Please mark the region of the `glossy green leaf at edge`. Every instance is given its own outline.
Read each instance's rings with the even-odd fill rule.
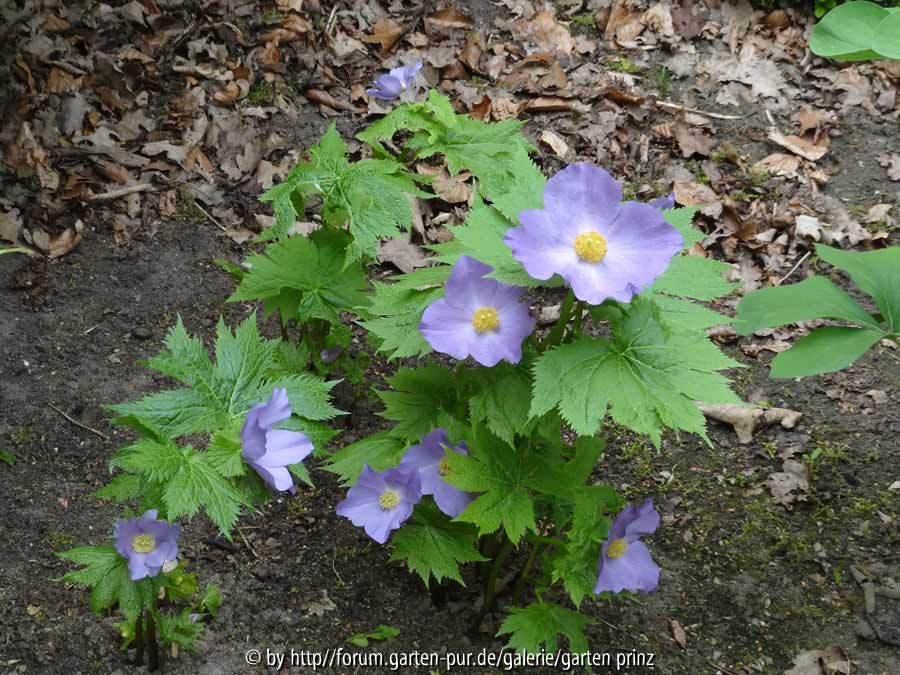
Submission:
[[[775,379],[794,378],[833,372],[846,368],[857,360],[883,336],[882,332],[869,329],[833,326],[827,326],[818,329],[796,342],[790,349],[777,355],[772,363],[770,376]]]
[[[828,12],[814,28],[810,37],[809,46],[812,52],[823,57],[846,61],[856,61],[880,58],[878,54],[872,50],[878,25],[889,13],[883,8],[870,2],[859,1],[843,4]]]

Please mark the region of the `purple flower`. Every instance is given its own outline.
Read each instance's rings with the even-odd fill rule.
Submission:
[[[398,468],[409,470],[417,470],[421,484],[422,495],[432,495],[439,509],[452,518],[458,516],[474,498],[474,494],[461,490],[447,482],[444,477],[451,473],[446,457],[446,449],[467,456],[468,451],[464,442],[455,447],[450,443],[446,430],[442,428],[437,428],[422,438],[422,442],[407,449]]]
[[[114,529],[115,547],[121,556],[127,560],[131,578],[134,582],[147,577],[154,577],[159,574],[166,562],[174,561],[178,554],[177,540],[180,533],[179,526],[157,519],[158,510],[147,510],[141,517],[116,521]]]
[[[422,61],[416,61],[415,63],[391,69],[388,73],[380,75],[376,79],[374,87],[366,90],[369,95],[382,100],[392,100],[398,97],[402,92],[411,88],[422,66]]]
[[[593,593],[600,593],[606,591],[617,593],[624,589],[649,592],[657,587],[661,570],[654,562],[648,549],[639,539],[640,535],[651,534],[656,530],[660,521],[660,515],[654,508],[650,497],[640,506],[630,504],[619,513],[610,528],[607,539],[602,545],[598,568],[598,579]]]
[[[287,467],[300,462],[313,451],[313,443],[304,433],[271,428],[277,423],[289,418],[291,414],[291,408],[285,388],[274,388],[268,402],[255,404],[248,413],[241,432],[242,454],[247,462],[269,486],[278,491],[297,492],[293,479]]]
[[[655,206],[632,201],[622,202],[622,188],[606,170],[585,163],[569,165],[548,181],[543,194],[544,208],[540,210],[526,210],[519,214],[521,226],[508,229],[504,240],[530,276],[540,280],[550,279],[555,272],[567,281],[577,298],[592,305],[598,305],[608,298],[627,303],[660,275],[683,246],[683,238],[676,228],[670,225]]]
[[[670,192],[667,196],[657,198],[648,202],[650,206],[661,210],[675,208],[675,197],[674,192]]]
[[[461,256],[457,261],[445,286],[445,297],[434,302],[425,309],[419,329],[432,348],[460,360],[470,355],[480,364],[488,367],[496,365],[502,358],[515,364],[522,358],[521,343],[532,331],[536,322],[529,314],[527,305],[519,302],[525,289],[504,284],[484,276],[492,271],[491,267],[469,257]]]
[[[386,543],[391,531],[399,528],[402,523],[410,517],[414,507],[421,499],[420,481],[418,472],[413,469],[394,468],[380,473],[375,472],[366,463],[356,484],[348,490],[347,496],[336,508],[336,514],[350,519],[355,526],[363,526],[367,534],[378,543]]]

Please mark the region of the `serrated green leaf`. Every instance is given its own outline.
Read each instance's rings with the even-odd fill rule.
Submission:
[[[581,654],[590,650],[584,631],[592,622],[591,618],[551,603],[536,602],[524,608],[508,607],[510,615],[505,619],[498,632],[498,636],[506,634],[510,635],[507,646],[519,652],[536,653],[542,650],[553,653],[560,649],[558,637],[563,635],[569,642],[568,652]]]
[[[652,303],[636,298],[623,320],[614,324],[614,340],[580,337],[573,342],[555,348],[541,356],[536,363],[531,415],[539,417],[555,407],[578,434],[595,434],[608,409],[615,421],[639,433],[648,435],[658,447],[663,426],[690,431],[706,439],[705,419],[694,403],[694,399],[706,402],[741,402],[727,386],[727,380],[715,372],[716,364],[703,363],[703,358],[690,358],[691,349],[702,349],[705,357],[711,353],[695,335],[693,339],[666,335],[653,311]]]
[[[93,496],[103,499],[110,499],[119,502],[137,498],[143,494],[145,481],[141,476],[133,474],[118,474],[108,484],[92,493]]]
[[[66,581],[91,588],[91,609],[96,613],[117,604],[129,621],[133,621],[144,607],[149,607],[153,599],[156,587],[149,578],[135,582],[131,580],[127,562],[116,550],[113,546],[97,546],[95,547],[82,547],[59,553],[59,557],[84,566],[82,569],[69,572],[62,577]]]
[[[672,260],[669,266],[657,279],[649,289],[653,292],[662,293],[701,300],[711,300],[731,293],[738,284],[725,281],[722,276],[730,269],[727,264],[713,259],[690,255],[677,255]]]
[[[853,323],[880,329],[879,323],[861,307],[846,293],[824,277],[814,276],[796,284],[760,289],[745,296],[738,305],[734,327],[739,334],[748,335],[757,330],[796,322],[822,318],[840,319]]]
[[[140,439],[134,444],[124,447],[115,455],[114,464],[132,473],[142,474],[149,480],[161,483],[170,480],[180,469],[184,461],[184,451],[173,443],[163,443],[150,439]]]
[[[526,530],[536,531],[534,504],[528,486],[539,467],[536,462],[529,462],[529,456],[494,437],[488,431],[480,430],[469,445],[470,453],[467,457],[456,453],[448,453],[447,461],[451,470],[446,480],[460,489],[479,494],[455,520],[469,522],[477,526],[481,534],[492,533],[502,526],[510,540],[515,544],[519,541]]]
[[[498,437],[512,445],[516,434],[525,434],[527,430],[526,426],[529,419],[531,380],[528,373],[510,364],[500,364],[490,369],[481,369],[475,372],[477,385],[476,392],[469,400],[470,415],[473,423],[485,422],[487,427]]]
[[[230,531],[236,520],[241,506],[244,501],[241,495],[223,475],[219,473],[206,453],[187,452],[180,470],[169,480],[164,489],[163,496],[169,518],[173,519],[181,515],[193,516],[202,508],[225,536],[230,539]]]
[[[443,286],[426,288],[422,290],[405,288],[401,283],[392,284],[374,283],[375,291],[367,311],[373,317],[359,323],[380,342],[377,351],[387,353],[389,359],[403,358],[413,356],[422,356],[431,352],[431,347],[419,331],[422,314],[427,306],[444,295]]]
[[[229,419],[225,411],[210,407],[209,400],[196,390],[190,389],[177,389],[150,394],[137,401],[109,406],[109,409],[121,416],[131,416],[148,422],[171,436],[176,437],[213,430],[227,424]]]
[[[273,380],[264,385],[254,396],[255,401],[266,401],[274,388],[286,388],[293,413],[299,417],[314,421],[328,420],[345,413],[332,405],[330,392],[339,381],[325,381],[316,376],[308,374],[295,374]]]
[[[413,522],[406,524],[393,535],[392,542],[394,546],[390,560],[404,560],[411,571],[417,573],[427,587],[431,575],[439,582],[446,577],[465,585],[458,567],[462,564],[486,560],[477,549],[477,532],[471,525],[452,521],[430,504],[420,504],[416,509]]]
[[[334,453],[328,460],[324,469],[339,476],[341,481],[341,485],[347,487],[355,484],[362,470],[364,464],[368,464],[374,471],[381,471],[396,466],[400,461],[407,446],[403,441],[387,432],[378,432],[346,446]]]
[[[799,340],[789,349],[778,354],[772,362],[770,374],[772,378],[793,378],[834,372],[848,367],[863,355],[884,336],[883,332],[871,329],[830,326],[826,326],[815,330]]]
[[[361,633],[355,634],[347,638],[346,642],[362,648],[369,646],[370,641],[375,640],[379,641],[392,639],[400,635],[400,630],[392,626],[381,624],[375,629],[366,633]]]
[[[661,212],[667,222],[678,230],[682,235],[684,239],[684,248],[688,249],[705,238],[705,234],[701,231],[692,225],[693,219],[696,214],[701,208],[697,206],[690,206],[682,208],[663,209]]]
[[[452,412],[455,400],[454,372],[436,365],[428,365],[417,369],[402,368],[392,377],[387,379],[392,390],[376,392],[385,404],[385,409],[379,415],[396,423],[393,430],[394,435],[412,441],[417,441],[427,433],[434,429],[436,421],[442,412]]]

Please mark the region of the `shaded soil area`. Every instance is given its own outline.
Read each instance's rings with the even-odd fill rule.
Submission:
[[[652,495],[663,513],[663,525],[649,544],[664,573],[656,594],[619,597],[608,603],[588,599],[585,611],[597,620],[589,634],[596,652],[655,654],[655,668],[628,667],[619,673],[783,673],[798,652],[835,646],[845,651],[861,674],[900,674],[900,601],[879,596],[870,612],[859,580],[900,580],[900,388],[899,354],[880,346],[850,371],[798,382],[768,380],[767,353],[734,377],[741,397],[805,413],[796,429],[760,429],[751,444],[739,445],[731,428],[711,422],[711,448],[692,438],[667,437],[659,452],[626,433],[615,433],[594,477],[616,486],[629,498]],[[164,334],[180,314],[188,330],[210,340],[220,315],[232,326],[255,310],[252,306],[223,304],[234,284],[213,262],[221,258],[238,264],[247,253],[200,214],[180,212],[118,244],[111,224],[97,215],[85,221],[85,241],[65,257],[50,263],[0,256],[0,447],[15,455],[15,465],[0,467],[0,674],[96,674],[138,672],[120,651],[115,615],[92,616],[84,592],[58,581],[68,568],[53,552],[104,541],[121,510],[88,496],[108,479],[107,460],[128,434],[108,425],[104,405],[137,398],[168,384],[139,363],[158,352]],[[400,637],[371,646],[365,653],[500,651],[497,616],[473,626],[473,591],[451,586],[438,604],[406,568],[388,561],[389,552],[333,512],[343,495],[333,476],[312,466],[315,489],[301,489],[296,498],[278,498],[260,515],[243,517],[234,542],[222,542],[202,517],[183,524],[182,554],[203,583],[217,583],[226,601],[193,652],[170,660],[168,672],[210,675],[276,671],[246,665],[247,650],[360,652],[344,640],[384,623],[399,628]],[[863,210],[891,193],[892,185],[874,158],[897,125],[853,113],[831,148],[841,167],[827,189],[838,198]],[[759,109],[738,124],[721,124],[717,143],[733,145],[756,160],[765,156],[766,115]],[[309,147],[329,123],[315,107],[301,103],[297,120],[276,115],[266,122],[296,148]],[[789,509],[774,500],[764,482],[781,468],[785,454],[809,466],[809,487]],[[358,402],[337,445],[383,427],[373,400]],[[498,9],[473,0],[459,5],[483,26],[496,16]],[[254,196],[233,192],[228,203],[246,214],[261,211]],[[640,181],[663,181],[666,167],[653,161],[639,171]],[[344,114],[337,127],[349,137],[361,123]],[[536,140],[549,118],[530,120],[525,131]],[[389,667],[348,667],[330,672],[389,672]],[[545,153],[539,159],[549,172],[561,167],[561,160]],[[474,673],[500,672],[486,667],[453,670]],[[441,663],[418,672],[447,672]],[[351,404],[339,389],[338,408]],[[278,329],[272,322],[264,328],[274,338]],[[651,116],[642,123],[649,126],[665,118]],[[738,340],[728,347],[742,357]]]

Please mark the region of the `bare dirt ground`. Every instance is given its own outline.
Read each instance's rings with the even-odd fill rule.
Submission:
[[[675,188],[680,203],[716,203],[703,216],[706,252],[732,263],[743,293],[788,275],[815,238],[861,249],[900,243],[895,229],[900,173],[897,70],[868,64],[839,68],[808,57],[801,46],[808,17],[792,12],[782,17],[712,4],[671,7],[672,31],[654,3],[618,15],[602,3],[560,3],[548,22],[528,2],[470,2],[429,21],[443,5],[344,3],[332,14],[329,3],[117,3],[108,10],[59,3],[11,4],[4,36],[5,81],[0,232],[54,257],[0,256],[0,443],[17,461],[0,469],[0,673],[139,673],[119,650],[115,616],[92,616],[84,592],[57,581],[68,568],[53,552],[105,539],[119,510],[88,495],[108,478],[106,462],[126,436],[108,425],[104,405],[135,398],[166,383],[141,367],[180,314],[189,330],[209,338],[220,314],[232,325],[255,309],[247,304],[224,305],[233,282],[213,261],[241,262],[269,210],[255,200],[334,119],[347,139],[365,124],[369,112],[358,88],[401,55],[426,59],[426,77],[474,113],[497,119],[520,114],[549,174],[576,158],[608,166],[640,199]],[[712,448],[692,438],[667,437],[660,452],[625,433],[616,434],[595,475],[631,496],[653,495],[664,521],[650,545],[664,573],[657,593],[590,605],[594,650],[654,653],[657,673],[783,673],[800,651],[829,649],[854,661],[854,673],[900,674],[900,600],[880,596],[867,608],[862,584],[900,580],[900,367],[888,347],[880,347],[847,372],[801,381],[769,381],[767,361],[803,327],[740,339],[724,331],[722,338],[749,368],[733,374],[742,398],[804,413],[795,429],[763,428],[741,445],[730,427],[711,421]],[[324,651],[382,623],[398,627],[401,636],[368,649],[382,652],[500,650],[492,617],[472,630],[471,592],[454,586],[440,605],[381,548],[333,511],[342,494],[331,474],[312,468],[316,488],[276,502],[261,516],[243,518],[234,543],[221,541],[203,518],[184,525],[182,553],[204,581],[219,584],[226,602],[194,652],[169,661],[170,673],[256,673],[243,660],[247,649]],[[374,401],[357,403],[335,448],[383,424]],[[798,461],[807,472],[786,500],[774,499],[767,482],[788,460]],[[363,41],[381,16],[391,18],[408,30],[393,46]],[[92,197],[143,181],[154,187],[110,202]],[[768,138],[773,123],[810,157],[810,161]],[[190,148],[182,141],[203,117],[207,129]],[[229,101],[228,82],[247,82],[248,93]],[[300,31],[267,43],[264,36],[287,25]],[[808,257],[791,278],[825,268]],[[150,155],[146,143],[176,143],[176,150]],[[798,214],[818,222],[807,234],[796,231]],[[731,119],[667,109],[660,100]],[[757,162],[778,153],[768,174],[753,169]],[[97,130],[114,127],[117,135],[101,146]],[[350,406],[349,393],[338,390],[338,408]],[[440,207],[458,219],[465,204]],[[215,68],[233,72],[230,80],[215,79]]]

